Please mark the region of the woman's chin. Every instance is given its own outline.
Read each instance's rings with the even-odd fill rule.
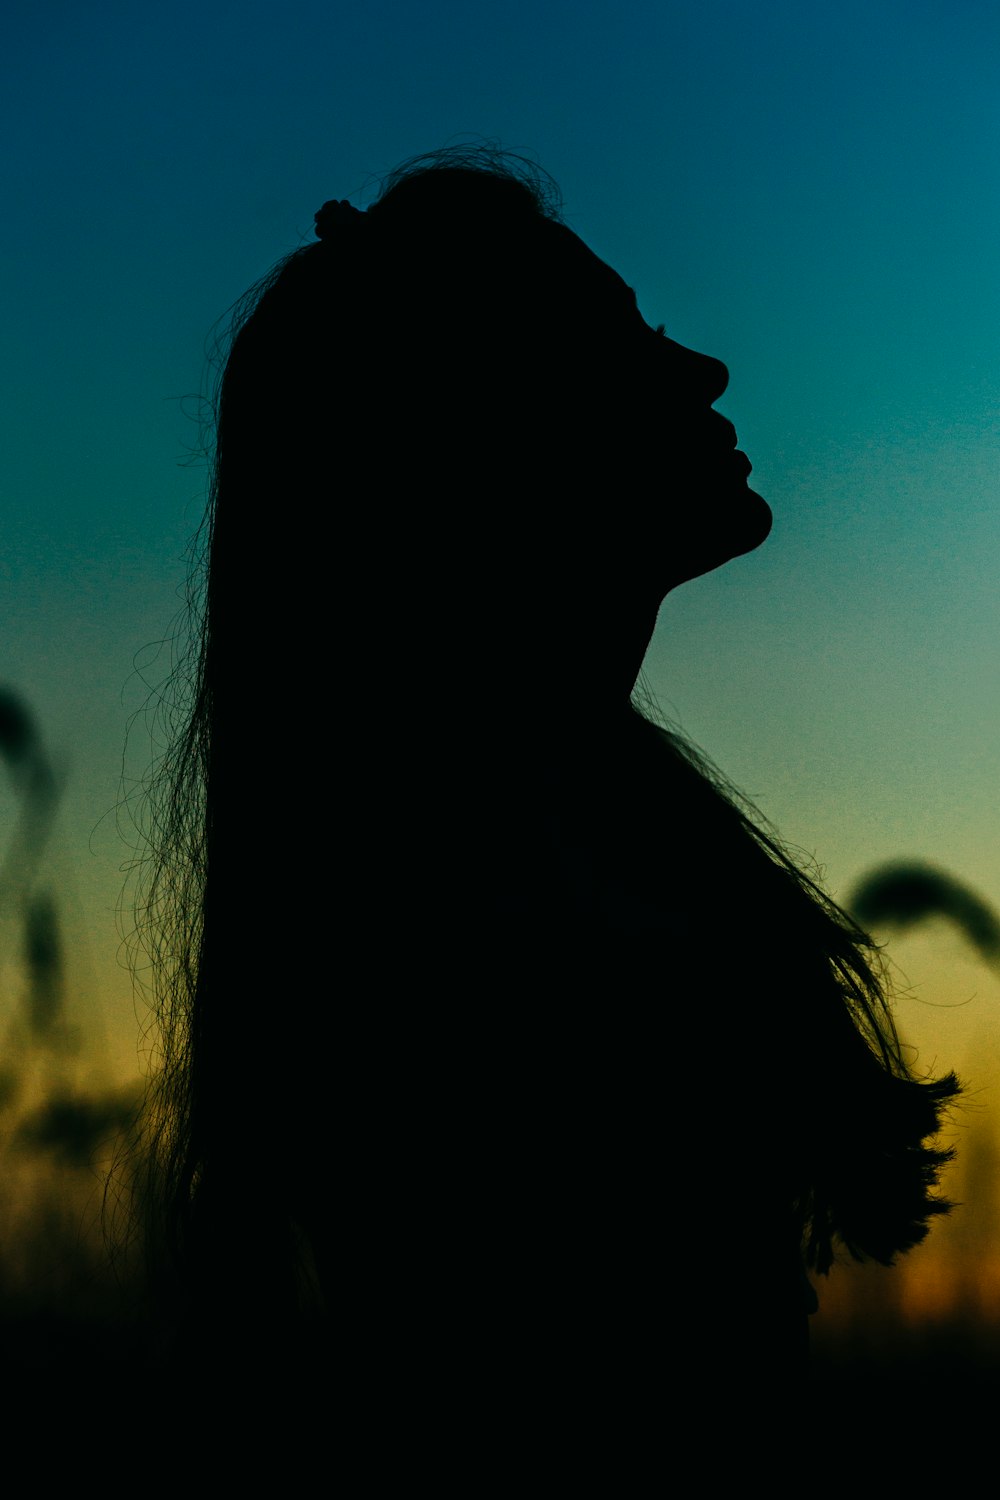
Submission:
[[[731,555],[735,557],[754,550],[766,540],[772,528],[773,514],[769,505],[759,494],[748,487],[741,501],[745,498],[746,504],[740,506],[739,526],[734,526],[734,533],[742,530],[742,542]]]
[[[709,533],[689,537],[686,544],[675,553],[679,564],[669,588],[674,588],[685,582],[716,570],[729,562],[754,550],[762,544],[770,533],[773,517],[769,505],[758,493],[747,488],[741,492],[726,515],[716,509],[712,518],[715,524]]]

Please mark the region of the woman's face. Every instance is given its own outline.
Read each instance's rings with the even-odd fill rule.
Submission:
[[[728,371],[722,362],[684,347],[656,331],[651,332],[659,347],[654,352],[653,390],[658,393],[662,380],[663,431],[667,441],[662,468],[665,489],[659,527],[654,513],[649,517],[652,525],[663,532],[664,545],[674,552],[676,571],[671,587],[709,571],[761,545],[771,530],[772,514],[765,500],[747,485],[752,463],[737,447],[737,433],[732,424],[712,407],[728,385]]]
[[[634,290],[577,239],[576,281],[586,303],[585,321],[596,333],[592,346],[599,363],[594,384],[600,395],[589,419],[597,425],[602,401],[607,415],[604,483],[615,487],[607,522],[620,533],[662,597],[669,590],[757,547],[769,533],[772,516],[766,501],[747,485],[751,462],[738,450],[735,427],[712,407],[728,384],[728,371],[722,362],[680,345],[646,323],[638,310]]]

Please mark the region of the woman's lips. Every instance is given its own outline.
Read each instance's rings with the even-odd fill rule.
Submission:
[[[710,442],[716,449],[724,448],[727,458],[731,457],[738,465],[745,478],[753,471],[752,465],[747,455],[737,448],[738,436],[734,425],[719,413],[713,412],[711,428],[707,435]]]

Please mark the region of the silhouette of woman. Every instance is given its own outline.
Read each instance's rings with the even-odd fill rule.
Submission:
[[[812,1292],[803,1267],[828,1271],[836,1243],[884,1263],[921,1240],[945,1204],[931,1194],[946,1154],[929,1144],[957,1081],[916,1082],[901,1057],[871,941],[803,874],[708,763],[631,697],[661,601],[669,590],[760,545],[771,524],[731,425],[713,409],[729,378],[722,363],[679,346],[643,320],[630,287],[561,222],[553,184],[518,158],[481,150],[436,152],[396,171],[366,213],[333,201],[316,214],[318,242],[293,252],[239,303],[219,394],[204,608],[189,720],[162,773],[162,844],[152,904],[160,923],[165,1057],[153,1139],[167,1232],[182,1272],[179,1348],[198,1347],[200,1368],[286,1369],[288,1350],[345,1365],[370,1401],[526,1403],[635,1407],[661,1398],[664,1371],[783,1380],[803,1366]]]

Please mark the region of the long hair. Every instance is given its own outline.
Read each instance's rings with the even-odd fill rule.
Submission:
[[[684,885],[688,925],[666,927],[674,983],[685,992],[712,987],[711,931],[720,920],[767,1002],[732,996],[746,1037],[758,1021],[772,1055],[748,1082],[737,1044],[723,1077],[758,1123],[773,1139],[739,1179],[776,1178],[777,1186],[733,1211],[785,1214],[812,1265],[827,1272],[839,1240],[853,1256],[887,1262],[921,1240],[947,1204],[932,1191],[949,1152],[932,1144],[957,1080],[920,1081],[911,1076],[896,1034],[877,947],[785,851],[775,834],[700,753],[637,702],[601,751],[604,774],[620,773],[640,795],[626,812],[598,791],[585,713],[562,721],[559,808],[524,801],[527,773],[510,791],[510,761],[489,750],[482,712],[455,694],[474,669],[474,648],[455,635],[452,616],[483,581],[450,580],[445,598],[426,565],[455,521],[405,493],[408,470],[452,494],[472,467],[471,487],[493,493],[524,472],[525,449],[516,432],[543,411],[549,342],[566,365],[601,331],[557,310],[564,236],[556,186],[532,164],[481,147],[421,157],[392,173],[365,217],[284,258],[237,304],[214,404],[216,436],[209,507],[196,561],[198,609],[182,725],[154,788],[156,857],[145,905],[161,1022],[162,1064],[151,1093],[148,1130],[161,1230],[191,1287],[196,1319],[253,1303],[258,1319],[281,1322],[321,1308],[332,1287],[330,1204],[346,1191],[329,1158],[349,1149],[350,1123],[336,1113],[345,1038],[356,1041],[365,994],[411,1028],[414,971],[442,992],[475,990],[490,961],[494,992],[511,988],[524,903],[507,895],[532,857],[504,842],[502,808],[555,819],[554,847],[615,870],[624,898],[668,910]],[[594,943],[567,904],[558,946]],[[549,476],[563,463],[555,431],[531,462]],[[491,838],[502,851],[500,875],[485,876]],[[755,1229],[733,1226],[733,1258]],[[337,709],[332,731],[316,710]]]

